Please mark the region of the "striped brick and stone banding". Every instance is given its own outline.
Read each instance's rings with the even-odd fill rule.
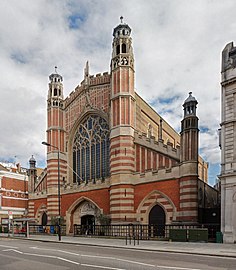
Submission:
[[[133,172],[134,170],[135,163],[134,156],[134,150],[133,137],[129,136],[120,136],[111,139],[110,152],[110,163],[111,161],[110,170],[111,174],[113,173],[117,173],[122,171],[123,173],[128,172]]]
[[[118,222],[116,221],[123,222],[132,222],[136,220],[135,218],[134,207],[134,190],[133,186],[129,185],[121,185],[113,187],[112,187],[110,191],[110,213],[113,224],[114,223]]]
[[[34,201],[29,201],[28,204],[28,217],[30,218],[34,218],[35,217],[34,212]]]
[[[56,195],[53,196],[53,195],[47,198],[47,205],[48,213],[51,215],[59,215],[58,199],[58,196]]]
[[[41,223],[41,220],[43,213],[47,213],[47,206],[45,204],[41,204],[39,208],[37,210],[36,216],[39,222]]]
[[[166,215],[166,224],[170,223],[176,219],[176,208],[174,204],[168,196],[167,196],[163,193],[157,190],[154,190],[154,191],[147,195],[142,201],[139,206],[137,210],[137,220],[144,224],[148,224],[149,220],[149,214],[152,208],[157,204],[161,206],[164,210]]]
[[[197,179],[194,179],[194,177],[187,177],[180,180],[180,213],[178,219],[182,221],[191,222],[196,222],[198,217],[198,194],[197,192],[198,188],[198,184]]]

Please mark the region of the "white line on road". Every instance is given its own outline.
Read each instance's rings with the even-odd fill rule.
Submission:
[[[33,253],[22,252],[18,250],[10,249],[6,250],[3,251],[11,251],[21,254],[31,256],[41,257],[50,258],[56,259],[72,263],[78,265],[80,265],[80,263],[73,261],[60,257],[52,255],[37,254]]]
[[[21,254],[22,254],[24,253],[18,250],[12,249],[6,249],[1,251],[5,252],[10,251],[11,251]]]
[[[25,253],[18,250],[11,249],[8,249],[4,251],[11,251],[21,254],[31,256],[36,256],[40,257],[51,258],[60,260],[73,264],[78,265],[82,265],[86,267],[92,267],[105,269],[116,270],[125,270],[127,269],[114,268],[103,266],[98,265],[82,264],[81,263],[66,259],[61,257],[48,255],[35,254],[29,253]]]
[[[74,255],[77,256],[82,254],[67,251],[60,250],[50,249],[41,248],[35,247],[31,247],[29,248],[35,249],[47,251],[55,251],[67,254],[72,255]]]
[[[191,268],[175,267],[158,265],[154,265],[140,262],[118,258],[108,256],[90,255],[75,253],[62,250],[46,249],[34,247],[31,248],[36,249],[37,249],[49,251],[55,251],[67,254],[79,256],[84,257],[95,258],[102,259],[106,259],[119,261],[131,263],[132,264],[136,264],[151,267],[158,267],[166,269],[183,270],[203,270],[201,269]],[[96,266],[95,264],[94,266],[95,268]],[[100,268],[102,267],[98,266],[97,267],[100,267]],[[118,268],[113,268],[116,269]]]
[[[51,251],[55,251],[67,254],[79,256],[83,257],[94,258],[102,259],[115,260],[125,262],[136,264],[143,265],[151,267],[155,267],[155,265],[148,264],[140,262],[128,260],[123,259],[109,256],[90,255],[75,253],[70,252],[62,250],[45,249],[42,248],[32,247],[33,249],[37,249],[49,251],[49,250]]]
[[[9,248],[14,249],[18,249],[18,247],[8,246],[4,245],[0,245],[0,247]]]
[[[160,266],[158,265],[156,266],[162,268],[167,269],[182,270],[202,270],[198,268],[197,269],[193,268],[188,268],[178,267],[164,266]]]
[[[110,259],[119,261],[126,262],[136,264],[143,265],[151,267],[155,267],[155,265],[153,265],[145,263],[134,261],[123,259],[112,257],[97,256],[95,255],[81,255],[81,257],[90,257],[95,258]]]
[[[60,260],[64,261],[78,265],[81,265],[81,263],[73,261],[60,257],[54,257]]]
[[[128,269],[120,268],[116,268],[103,266],[95,265],[85,264],[81,264],[81,266],[93,267],[98,268],[106,269],[113,270],[126,270]]]

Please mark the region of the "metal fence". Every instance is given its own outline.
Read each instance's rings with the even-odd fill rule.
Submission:
[[[160,225],[141,225],[137,224],[121,225],[80,225],[74,224],[74,236],[83,236],[87,235],[98,236],[110,237],[129,238],[135,238],[140,240],[159,239],[169,239],[171,229],[194,229],[201,228],[208,229],[208,241],[215,241],[216,237],[216,232],[220,232],[220,224],[182,224]]]
[[[142,240],[154,240],[156,239],[161,240],[165,240],[169,239],[170,235],[170,231],[173,229],[196,229],[200,228],[204,229],[208,229],[208,241],[216,241],[216,233],[220,231],[220,224],[188,224],[182,224],[160,225],[142,225],[138,224],[118,225],[74,225],[74,236],[88,236],[86,235],[101,237],[112,237],[133,239]],[[45,226],[39,225],[29,225],[29,234],[49,234],[54,235],[58,234],[58,225],[49,225]],[[61,235],[66,235],[66,226],[61,224]]]

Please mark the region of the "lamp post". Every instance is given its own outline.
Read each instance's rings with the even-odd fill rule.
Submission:
[[[46,142],[42,142],[43,145],[49,146],[56,149],[58,154],[58,211],[59,215],[58,222],[58,240],[61,241],[61,229],[60,225],[61,217],[61,206],[60,189],[60,164],[59,149],[58,147],[50,144]]]

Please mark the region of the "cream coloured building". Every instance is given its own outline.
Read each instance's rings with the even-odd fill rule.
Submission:
[[[222,72],[221,83],[222,87],[221,100],[221,105],[222,109],[221,116],[220,144],[221,148],[221,173],[219,177],[221,181],[221,228],[223,235],[223,239],[225,243],[236,243],[236,46],[235,48],[232,41],[231,43],[227,44],[222,53]]]

